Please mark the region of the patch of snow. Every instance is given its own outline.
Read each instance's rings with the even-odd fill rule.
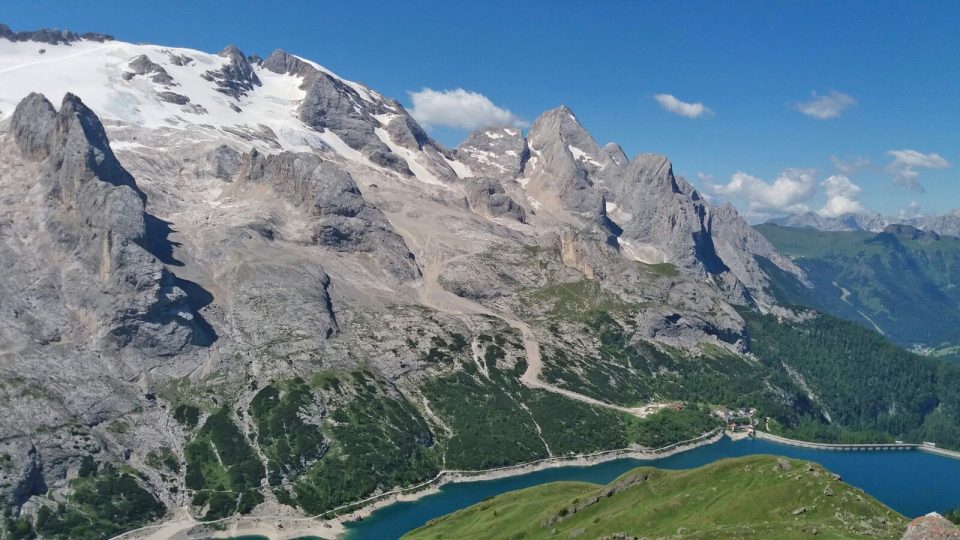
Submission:
[[[616,203],[607,201],[605,204],[605,209],[607,216],[617,224],[625,223],[631,221],[634,216],[630,213],[621,209]]]
[[[473,177],[475,176],[471,169],[465,164],[457,160],[452,160],[445,157],[443,158],[447,163],[454,171],[457,175],[461,179]]]
[[[499,133],[490,131],[487,131],[484,133],[486,137],[494,139],[498,139],[503,138],[503,135]]]
[[[529,203],[533,208],[535,210],[539,209],[541,207],[541,203],[536,199],[534,197],[527,195],[527,199]]]
[[[598,167],[604,166],[589,154],[579,148],[572,145],[568,145],[568,149],[576,160],[583,162],[590,163]]]
[[[405,160],[409,169],[413,172],[417,179],[425,183],[447,188],[450,188],[440,180],[417,160],[417,153],[395,144],[390,137],[388,132],[382,128],[376,128],[375,133],[380,140],[395,154],[399,156]]]
[[[355,161],[364,161],[365,159],[361,152],[352,148],[343,141],[340,137],[330,130],[326,130],[318,136],[320,139],[337,153],[346,158]]]
[[[517,157],[518,155],[515,151],[511,150],[507,150],[506,152],[505,150],[505,154],[512,157]]]
[[[668,261],[662,251],[652,245],[646,244],[635,245],[619,236],[617,240],[623,254],[628,259],[648,264],[660,264]]]
[[[520,184],[522,188],[526,189],[527,184],[530,180],[530,178],[524,177],[520,177],[522,178],[517,178],[516,181]]]

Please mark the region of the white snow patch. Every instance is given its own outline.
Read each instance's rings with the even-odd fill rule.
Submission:
[[[536,199],[528,194],[527,199],[529,203],[533,208],[535,210],[539,209],[541,207],[541,203]]]
[[[503,138],[503,135],[500,133],[489,131],[487,131],[484,133],[486,137],[494,139],[498,139]]]
[[[375,133],[378,137],[392,152],[405,160],[409,168],[413,172],[417,179],[425,183],[447,188],[450,188],[440,180],[417,160],[417,153],[395,144],[390,137],[388,132],[382,128],[376,128]]]
[[[457,175],[461,179],[473,177],[475,176],[471,169],[465,164],[457,160],[452,160],[445,157],[443,158],[447,163],[454,171]]]
[[[530,178],[526,177],[521,177],[516,179],[516,180],[524,190],[526,187],[530,180]]]
[[[647,264],[660,264],[668,261],[662,251],[652,245],[646,244],[634,245],[621,237],[618,237],[617,240],[623,254],[628,259],[641,262]]]
[[[590,163],[598,167],[604,166],[589,154],[579,148],[572,145],[568,145],[568,149],[576,160],[583,162]]]

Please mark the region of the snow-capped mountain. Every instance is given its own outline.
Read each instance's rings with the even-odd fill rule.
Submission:
[[[141,473],[140,482],[167,507],[205,508],[188,445],[204,440],[196,424],[222,413],[238,432],[237,444],[266,445],[248,411],[263,387],[359,372],[380,387],[375,401],[400,402],[416,433],[393,429],[422,447],[453,435],[441,413],[435,415],[421,389],[424,382],[452,374],[524,367],[513,382],[545,395],[632,414],[638,411],[582,394],[577,373],[610,363],[579,317],[600,300],[617,306],[632,345],[652,352],[650,372],[661,374],[718,349],[729,352],[740,370],[751,368],[745,324],[735,305],[791,316],[771,298],[758,256],[803,280],[803,271],[779,253],[730,206],[711,207],[663,155],[641,154],[630,160],[617,144],[599,145],[566,106],[545,111],[527,133],[497,125],[479,130],[453,150],[434,141],[397,101],[281,49],[261,58],[230,46],[216,54],[166,46],[123,43],[102,35],[43,30],[17,33],[0,27],[0,331],[0,376],[40,390],[21,393],[0,419],[0,451],[11,459],[0,471],[0,483],[13,506],[36,510],[49,492],[70,494],[70,481],[87,460],[124,462]],[[271,484],[244,487],[274,505],[320,457],[297,457],[300,469],[272,470]],[[345,391],[323,402],[319,392],[293,416],[313,425],[335,426],[327,415],[354,395]],[[184,462],[190,474],[151,462],[158,452]],[[177,420],[183,406],[198,412],[190,423]],[[504,351],[483,354],[493,334]],[[603,375],[595,380],[628,381],[635,375]],[[319,438],[318,453],[340,444]],[[373,485],[358,492],[365,495],[390,486]]]
[[[897,224],[908,225],[947,236],[960,236],[960,209],[956,209],[942,215],[898,217],[878,214],[860,214],[852,213],[834,217],[825,217],[813,212],[786,216],[769,220],[768,223],[784,226],[804,228],[811,228],[824,231],[859,231],[882,232],[887,226]]]

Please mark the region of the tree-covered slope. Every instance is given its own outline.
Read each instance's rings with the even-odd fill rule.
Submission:
[[[930,441],[953,448],[960,447],[960,390],[960,367],[944,360],[924,357],[905,350],[876,333],[844,320],[826,315],[815,315],[803,322],[789,322],[753,313],[745,313],[751,340],[751,350],[769,371],[787,374],[803,388],[806,399],[795,401],[791,409],[767,428],[783,430],[795,437],[819,441],[901,439],[913,442]]]
[[[813,536],[827,538],[899,538],[906,526],[906,520],[877,501],[841,481],[817,464],[759,455],[720,461],[694,470],[668,471],[647,467],[634,469],[605,486],[573,482],[552,483],[504,494],[435,520],[405,536],[409,539],[564,538],[808,538]]]
[[[955,356],[960,342],[960,261],[960,238],[941,236],[905,226],[891,226],[879,234],[864,231],[829,232],[764,224],[756,227],[776,248],[793,259],[806,273],[813,287],[806,288],[793,276],[762,260],[761,264],[772,279],[773,292],[785,302],[809,306],[879,331],[900,345],[935,354]]]

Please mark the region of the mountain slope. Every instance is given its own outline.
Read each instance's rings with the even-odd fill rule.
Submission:
[[[907,521],[875,500],[837,479],[819,465],[769,456],[750,457],[724,460],[693,470],[669,471],[646,467],[634,469],[605,486],[586,483],[559,482],[507,493],[435,520],[405,535],[404,539],[449,538],[473,539],[518,537],[529,538],[577,537],[594,538],[808,538],[813,535],[835,538],[899,538],[907,525]]]
[[[527,135],[509,128],[483,128],[453,151],[434,142],[400,104],[305,59],[278,50],[263,59],[229,47],[216,54],[51,31],[2,33],[0,40],[0,224],[0,402],[8,413],[0,419],[0,482],[7,528],[29,526],[45,537],[99,537],[156,517],[158,505],[127,514],[131,497],[208,519],[251,513],[263,516],[315,514],[392,488],[424,481],[443,468],[479,468],[602,449],[668,444],[714,427],[702,403],[756,406],[787,428],[822,413],[786,369],[748,354],[752,337],[743,313],[771,312],[789,325],[801,317],[776,303],[756,256],[773,262],[768,270],[806,280],[802,270],[747,225],[731,207],[712,207],[659,156],[642,154],[630,161],[616,145],[599,146],[566,107],[546,111]],[[118,486],[107,481],[118,468],[129,475]],[[91,501],[83,494],[102,484],[103,497]],[[89,515],[91,524],[81,532],[68,530]],[[679,399],[690,404],[678,413],[667,405]]]
[[[960,343],[960,291],[956,288],[960,280],[960,239],[918,230],[909,226],[888,226],[882,233],[856,232],[822,232],[806,229],[761,225],[756,227],[780,252],[789,255],[802,268],[813,287],[805,287],[774,269],[770,272],[785,301],[813,307],[858,323],[883,333],[899,344],[919,351],[948,353]]]

